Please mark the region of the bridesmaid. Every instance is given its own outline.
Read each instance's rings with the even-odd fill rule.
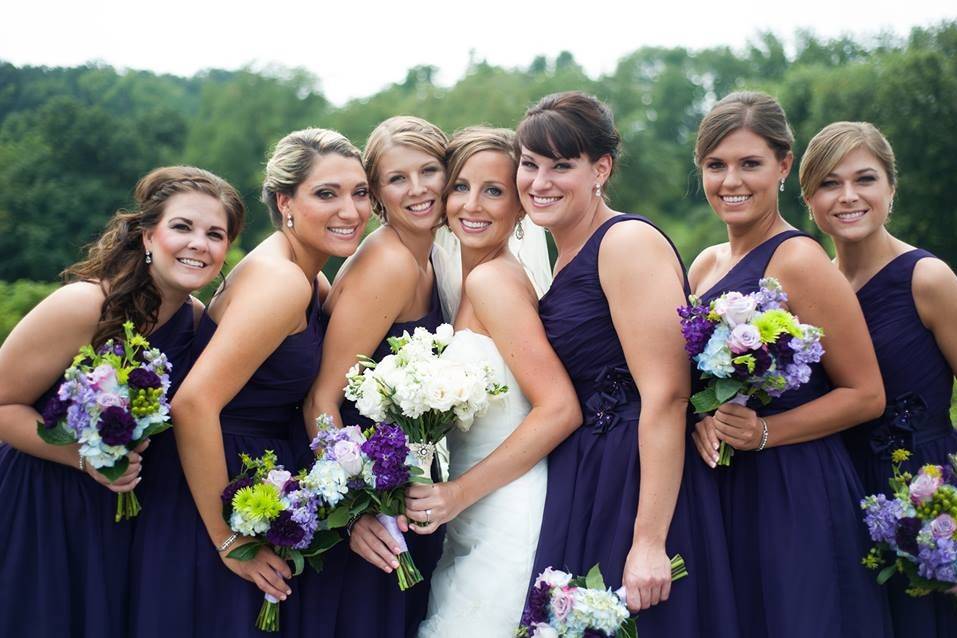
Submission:
[[[412,116],[397,116],[384,121],[371,132],[362,158],[370,183],[373,208],[382,224],[363,241],[355,256],[340,269],[322,311],[330,317],[323,347],[322,366],[306,403],[307,428],[314,433],[314,418],[323,413],[331,414],[338,425],[373,425],[343,398],[344,378],[359,353],[368,353],[377,361],[391,352],[387,339],[420,326],[433,332],[443,321],[433,267],[430,258],[435,231],[445,218],[442,195],[446,183],[445,154],[449,139],[444,132],[427,121]],[[419,537],[407,535],[408,545],[425,580],[405,593],[398,589],[394,574],[398,549],[377,519],[368,515],[355,521],[348,545],[331,551],[316,595],[309,586],[317,578],[310,573],[305,580],[310,600],[323,599],[323,613],[309,613],[304,631],[316,635],[373,636],[412,635],[427,612],[430,577],[441,552],[442,535]],[[338,600],[338,606],[327,603]]]
[[[875,126],[864,122],[836,122],[824,128],[811,141],[800,165],[801,192],[818,227],[832,238],[837,252],[836,264],[856,291],[875,347],[889,402],[882,417],[845,431],[844,438],[867,493],[889,493],[888,479],[892,476],[890,453],[898,447],[913,451],[905,469],[914,473],[924,464],[948,464],[948,455],[957,452],[957,437],[949,413],[957,360],[957,277],[943,261],[892,236],[886,227],[896,188],[896,170],[893,149]],[[906,581],[898,577],[891,581],[888,589],[895,632],[898,636],[935,637],[951,636],[957,626],[957,608],[950,596],[939,594],[918,598],[905,594]]]
[[[98,345],[123,335],[122,324],[129,319],[171,362],[170,394],[175,393],[188,368],[195,321],[203,306],[189,294],[211,282],[221,269],[229,245],[243,226],[244,207],[238,193],[221,178],[198,168],[181,166],[156,169],[141,179],[134,190],[135,209],[117,212],[84,260],[63,272],[67,284],[42,301],[19,323],[0,348],[0,440],[0,498],[4,504],[7,523],[0,527],[0,544],[4,552],[0,574],[0,636],[125,637],[131,522],[115,523],[116,493],[128,492],[138,485],[143,447],[129,454],[130,469],[112,484],[78,456],[78,446],[51,446],[38,439],[35,425],[81,345]],[[146,494],[145,485],[138,491],[146,513],[156,506],[153,493]]]
[[[195,351],[201,353],[172,405],[178,451],[195,509],[171,498],[165,515],[176,524],[143,541],[147,548],[166,546],[154,559],[149,553],[143,560],[172,561],[179,571],[152,565],[156,580],[149,581],[150,566],[145,566],[141,604],[133,620],[135,636],[260,636],[254,625],[265,592],[280,600],[280,634],[299,635],[300,596],[292,592],[290,566],[265,547],[249,562],[226,558],[227,553],[250,540],[233,534],[223,519],[220,495],[228,479],[240,470],[240,452],[260,457],[267,449],[275,452],[279,462],[293,471],[305,448],[301,404],[318,370],[324,326],[319,313],[320,298],[329,286],[319,271],[329,256],[348,256],[355,250],[370,213],[368,188],[357,148],[335,131],[313,128],[293,132],[279,141],[266,167],[262,196],[276,229],[235,266],[201,318],[197,330]]]
[[[793,137],[782,108],[773,98],[758,92],[733,93],[720,101],[702,121],[694,154],[707,200],[728,229],[729,243],[709,247],[696,258],[689,275],[694,292],[707,302],[728,291],[754,292],[763,276],[777,277],[789,297],[788,305],[804,322],[824,328],[824,365],[814,364],[808,383],[757,409],[727,404],[698,423],[694,441],[707,464],[714,468],[720,439],[739,449],[729,468],[716,469],[730,550],[731,567],[743,636],[869,637],[890,635],[885,599],[872,574],[859,564],[867,549],[859,506],[863,489],[837,432],[881,413],[884,397],[877,364],[860,309],[849,286],[815,241],[790,226],[778,212],[778,195],[791,168]]]
[[[641,636],[738,636],[738,630],[714,479],[701,464],[685,464],[689,368],[675,310],[685,302],[687,285],[681,260],[670,240],[645,217],[612,211],[602,194],[617,159],[620,139],[608,107],[591,96],[571,91],[547,96],[527,112],[516,132],[522,149],[516,182],[524,209],[535,223],[550,229],[558,249],[555,280],[538,308],[548,338],[569,373],[582,408],[584,423],[548,456],[548,489],[532,579],[548,566],[584,574],[597,562],[613,589],[624,583],[629,608],[638,614],[638,631]],[[672,585],[669,557],[679,552],[687,561],[691,577]]]

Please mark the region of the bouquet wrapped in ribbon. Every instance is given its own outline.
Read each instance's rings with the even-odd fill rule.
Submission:
[[[424,473],[428,477],[436,445],[455,424],[465,432],[469,429],[475,417],[484,413],[491,398],[507,392],[507,387],[494,383],[492,370],[486,365],[462,363],[442,356],[453,335],[452,325],[442,323],[433,334],[420,326],[410,335],[405,331],[402,336],[387,339],[392,351],[379,362],[360,356],[359,362],[347,374],[346,398],[354,402],[359,413],[376,422],[392,423],[400,427],[407,437],[410,449]]]
[[[125,322],[123,341],[109,340],[96,350],[90,345],[83,346],[64,375],[64,380],[46,406],[37,428],[40,438],[52,445],[80,444],[79,453],[84,461],[95,468],[110,481],[114,481],[125,473],[129,464],[127,454],[149,437],[170,428],[168,394],[171,366],[163,353],[150,347],[149,342],[135,331],[132,322]],[[134,491],[118,494],[115,521],[133,518],[142,510]]]
[[[235,533],[255,539],[229,552],[228,557],[238,560],[251,560],[262,546],[268,546],[280,557],[293,563],[293,575],[300,575],[307,561],[317,572],[322,570],[322,554],[337,544],[342,539],[328,524],[345,490],[331,489],[321,471],[314,469],[294,475],[278,464],[275,452],[268,451],[258,459],[241,453],[243,469],[226,487],[221,495],[224,518]],[[267,593],[256,622],[257,629],[269,632],[279,631],[278,600]]]
[[[911,456],[907,450],[895,450],[892,455],[894,476],[889,481],[893,495],[892,499],[883,494],[866,496],[861,502],[865,522],[871,538],[876,544],[862,561],[867,568],[880,569],[877,582],[883,584],[896,573],[902,573],[909,581],[908,593],[913,596],[927,595],[932,592],[953,590],[957,584],[957,455],[951,456],[947,465],[923,465],[915,476],[901,470],[901,465]],[[889,564],[885,559],[889,554],[891,558]]]
[[[363,431],[357,426],[337,428],[327,414],[317,418],[318,433],[311,445],[317,459],[310,473],[322,490],[341,499],[339,506],[331,512],[326,523],[329,527],[343,527],[363,513],[373,513],[390,534],[402,551],[398,557],[399,567],[395,572],[400,590],[404,591],[422,580],[422,576],[415,564],[395,518],[403,512],[405,487],[413,481],[430,482],[411,454],[405,433],[397,426],[383,423]]]
[[[807,383],[811,375],[811,365],[820,361],[824,353],[821,343],[822,329],[803,323],[784,307],[788,297],[776,279],[768,277],[760,280],[758,292],[746,294],[734,291],[727,292],[706,305],[694,296],[689,297],[689,305],[678,309],[686,350],[705,381],[705,388],[691,397],[691,402],[697,414],[712,412],[727,401],[743,405],[753,396],[766,405],[773,398]],[[718,465],[729,466],[734,449],[722,441],[720,445]]]
[[[625,591],[623,587],[614,592],[605,585],[599,566],[595,564],[585,577],[575,577],[568,573],[548,568],[538,576],[529,596],[520,625],[515,634],[517,638],[573,638],[598,637],[635,638],[637,634],[636,625],[625,604]],[[673,582],[688,575],[683,558],[679,554],[671,559]]]

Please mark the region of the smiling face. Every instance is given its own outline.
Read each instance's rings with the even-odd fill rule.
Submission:
[[[365,173],[358,159],[330,153],[316,158],[305,180],[297,186],[291,197],[281,193],[277,195],[277,203],[285,219],[291,213],[294,224],[293,229],[283,229],[301,242],[316,251],[327,255],[345,257],[355,252],[371,212],[369,190]]]
[[[516,182],[521,204],[535,224],[551,229],[569,226],[580,220],[588,208],[596,206],[601,200],[593,191],[596,184],[604,184],[610,172],[611,160],[607,155],[594,162],[584,155],[570,159],[554,159],[538,154],[523,146],[516,178]]]
[[[834,238],[849,241],[858,241],[881,229],[887,219],[894,192],[883,165],[873,153],[863,147],[858,147],[848,153],[822,181],[808,202],[814,220],[821,230]]]
[[[439,223],[443,214],[442,194],[446,181],[445,169],[441,161],[430,154],[416,148],[404,145],[394,145],[386,150],[379,159],[378,172],[379,178],[376,187],[376,194],[385,211],[388,224],[394,228],[415,233],[431,233]]]
[[[522,214],[522,208],[516,191],[514,178],[515,166],[512,158],[502,151],[479,151],[465,162],[448,195],[446,205],[449,224],[452,231],[460,240],[464,248],[493,250],[507,245],[509,238]]]
[[[227,230],[228,226],[227,214],[221,202],[212,196],[197,192],[186,192],[173,195],[165,203],[162,215],[157,225],[144,233],[143,242],[145,249],[151,252],[150,273],[160,290],[178,293],[189,293],[199,289],[211,282],[219,273],[222,268],[229,245]]]
[[[748,129],[741,128],[729,134],[701,161],[702,173],[702,182],[706,197],[712,208],[726,224],[752,223],[769,215],[777,214],[778,206],[777,198],[780,181],[788,175],[793,157],[789,152],[783,160],[779,160],[765,139]]]

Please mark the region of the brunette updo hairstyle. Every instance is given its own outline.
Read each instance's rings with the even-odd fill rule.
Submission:
[[[318,128],[307,128],[290,133],[278,141],[266,165],[261,200],[267,207],[272,224],[278,229],[283,229],[283,215],[276,198],[279,193],[292,197],[300,184],[306,179],[313,168],[315,161],[324,155],[335,154],[361,162],[361,152],[343,135],[333,130]]]
[[[527,110],[516,131],[519,144],[537,154],[554,159],[570,159],[585,155],[593,162],[606,155],[613,159],[612,171],[620,155],[621,137],[615,126],[612,112],[607,105],[595,97],[579,91],[568,91],[545,96],[535,105]]]
[[[832,172],[849,153],[859,148],[863,148],[872,154],[881,163],[891,188],[896,188],[897,181],[896,160],[892,147],[880,131],[872,123],[843,121],[829,124],[812,138],[802,158],[799,170],[799,179],[803,198],[809,201],[820,187],[826,176]]]
[[[406,146],[432,156],[445,168],[445,159],[449,138],[443,130],[422,118],[404,115],[391,117],[378,125],[370,134],[363,153],[363,164],[370,186],[372,211],[382,223],[388,223],[387,212],[379,199],[380,162],[383,154],[394,146]]]
[[[783,160],[793,148],[794,137],[783,108],[774,98],[761,92],[742,91],[729,94],[714,105],[699,125],[694,153],[694,160],[699,169],[705,157],[709,154],[729,135],[740,129],[746,129],[763,138],[772,150],[779,161]]]
[[[245,206],[237,191],[228,182],[208,171],[188,165],[156,168],[138,181],[134,191],[135,207],[131,210],[120,210],[110,219],[104,232],[98,241],[88,247],[87,258],[67,268],[60,274],[65,282],[86,281],[98,283],[106,295],[93,339],[94,348],[109,339],[123,336],[123,322],[131,321],[139,332],[146,334],[155,327],[162,299],[150,274],[150,267],[145,261],[143,235],[159,223],[170,198],[181,193],[199,193],[211,196],[221,203],[227,215],[227,235],[230,243],[238,236],[244,224]]]

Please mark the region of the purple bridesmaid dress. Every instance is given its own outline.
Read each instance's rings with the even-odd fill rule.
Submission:
[[[601,241],[615,223],[652,223],[643,216],[620,214],[604,222],[583,245],[579,253],[556,276],[539,309],[547,337],[569,373],[585,416],[584,423],[548,456],[548,485],[539,543],[531,579],[550,566],[582,575],[598,562],[608,585],[619,588],[626,558],[631,547],[639,493],[640,468],[638,446],[638,421],[642,402],[612,320],[610,309],[599,279],[598,258]],[[666,544],[668,555],[679,553],[686,559],[689,576],[673,584],[669,600],[637,614],[638,636],[737,637],[739,631],[715,477],[699,459],[689,439],[686,448],[683,479]]]
[[[732,572],[743,636],[783,638],[792,637],[841,638],[890,636],[890,624],[885,593],[877,586],[874,573],[860,565],[869,545],[859,505],[864,491],[839,433],[803,443],[773,447],[760,452],[736,452],[730,468],[716,468],[730,554]],[[769,239],[752,250],[700,298],[707,303],[727,291],[755,292],[775,251],[785,240],[808,235],[791,229]],[[809,382],[763,406],[753,406],[762,417],[787,411],[826,394],[831,386],[822,365],[814,364]]]
[[[408,547],[424,580],[405,592],[400,591],[394,574],[386,574],[349,549],[347,539],[328,553],[324,570],[321,574],[308,573],[303,579],[303,594],[306,599],[303,622],[304,635],[320,637],[413,636],[427,612],[430,580],[441,553],[444,530],[422,537],[411,531],[405,534]],[[443,321],[437,286],[433,283],[430,310],[418,320],[394,323],[371,356],[378,361],[392,352],[387,339],[421,327],[433,332]],[[373,422],[359,414],[352,402],[345,400],[339,412],[344,425],[372,426]],[[440,480],[434,466],[432,479]]]
[[[0,545],[3,549],[0,574],[0,636],[28,636],[40,638],[89,637],[125,637],[129,595],[127,578],[132,530],[131,521],[113,522],[118,496],[75,468],[31,456],[7,445],[0,444],[0,502],[4,503],[6,523],[0,525]],[[187,301],[169,320],[148,336],[151,345],[165,353],[171,365],[171,396],[189,369],[190,347],[193,337],[193,310]],[[141,483],[136,492],[146,514],[155,506],[151,496]],[[40,412],[59,387],[59,381],[34,404]],[[144,469],[152,463],[154,441],[145,455]]]
[[[153,478],[164,497],[150,503],[137,525],[131,588],[133,595],[129,636],[164,638],[188,638],[266,636],[254,626],[264,596],[256,586],[227,569],[209,538],[190,493],[172,442],[161,468],[157,467]],[[318,372],[325,325],[315,292],[307,310],[307,326],[303,331],[287,336],[259,367],[238,394],[222,410],[220,416],[226,464],[231,478],[241,470],[239,455],[242,451],[256,457],[271,449],[276,453],[279,463],[294,472],[306,454],[302,402]],[[294,594],[280,604],[280,632],[276,636],[300,636],[301,578],[289,582]],[[196,357],[210,341],[218,326],[205,312],[197,330],[194,351]]]
[[[921,322],[912,295],[912,279],[914,267],[919,260],[933,255],[921,249],[915,249],[897,256],[867,282],[857,293],[874,344],[885,386],[887,409],[882,417],[844,432],[845,442],[868,494],[889,493],[888,479],[892,476],[890,453],[897,448],[909,449],[913,454],[903,468],[914,473],[924,464],[948,464],[948,455],[957,452],[957,437],[949,413],[954,377],[954,373],[931,333]],[[957,599],[944,593],[917,598],[905,594],[906,579],[897,575],[887,584],[895,635],[917,638],[948,637],[957,635]]]

